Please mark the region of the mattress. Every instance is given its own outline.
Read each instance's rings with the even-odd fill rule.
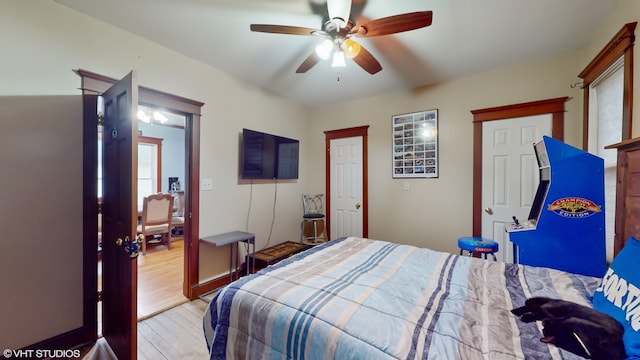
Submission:
[[[571,301],[591,307],[590,298],[601,279],[553,270],[485,260],[383,241],[351,237],[329,242],[306,251],[237,281],[221,289],[209,305],[203,317],[204,332],[211,359],[518,359],[576,359],[581,357],[540,341],[540,324],[520,322],[510,311],[532,296],[543,296]]]

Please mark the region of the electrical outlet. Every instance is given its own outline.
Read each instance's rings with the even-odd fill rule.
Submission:
[[[206,191],[211,191],[213,188],[212,179],[208,178],[202,178],[201,181],[201,190]]]

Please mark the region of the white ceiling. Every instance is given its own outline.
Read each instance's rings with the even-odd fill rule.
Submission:
[[[366,1],[361,17],[373,19],[409,12],[433,10],[433,24],[429,27],[399,34],[357,40],[382,63],[383,70],[372,76],[350,61],[342,69],[330,68],[330,61],[323,61],[304,74],[296,74],[295,70],[323,38],[319,37],[258,33],[248,30],[251,23],[300,26],[321,29],[321,16],[314,14],[309,1],[316,4],[325,0],[54,0],[60,3],[264,88],[307,105],[319,105],[415,88],[520,63],[524,63],[573,51],[585,46],[595,31],[620,0],[354,0],[354,4]]]

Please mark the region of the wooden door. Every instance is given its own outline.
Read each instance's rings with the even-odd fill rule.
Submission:
[[[483,123],[483,141],[482,202],[484,210],[482,214],[482,236],[495,241],[499,243],[500,250],[497,255],[501,261],[513,262],[513,254],[512,247],[505,229],[506,225],[511,223],[513,215],[522,220],[526,220],[533,203],[539,181],[538,166],[536,157],[533,147],[534,142],[540,141],[543,135],[551,136],[551,114],[545,114],[511,119],[506,119]]]
[[[123,250],[124,246],[117,246],[117,239],[132,240],[136,237],[136,223],[133,218],[137,218],[136,194],[137,190],[137,121],[134,121],[138,102],[136,73],[132,72],[115,84],[104,93],[103,177],[103,265],[102,273],[103,335],[118,358],[122,360],[137,358],[137,261]]]
[[[330,202],[331,206],[330,213],[330,238],[334,239],[346,236],[363,236],[363,188],[362,184],[363,170],[363,137],[358,136],[331,140],[330,161],[331,172],[330,179],[331,197]]]

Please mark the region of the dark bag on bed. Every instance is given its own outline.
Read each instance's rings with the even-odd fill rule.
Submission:
[[[622,339],[624,331],[623,326],[612,317],[589,307],[567,301],[538,297],[527,299],[524,306],[511,310],[513,314],[517,316],[524,322],[542,321],[543,333],[542,342],[550,343],[578,355],[591,359],[604,359],[609,360],[624,359],[626,356]]]

